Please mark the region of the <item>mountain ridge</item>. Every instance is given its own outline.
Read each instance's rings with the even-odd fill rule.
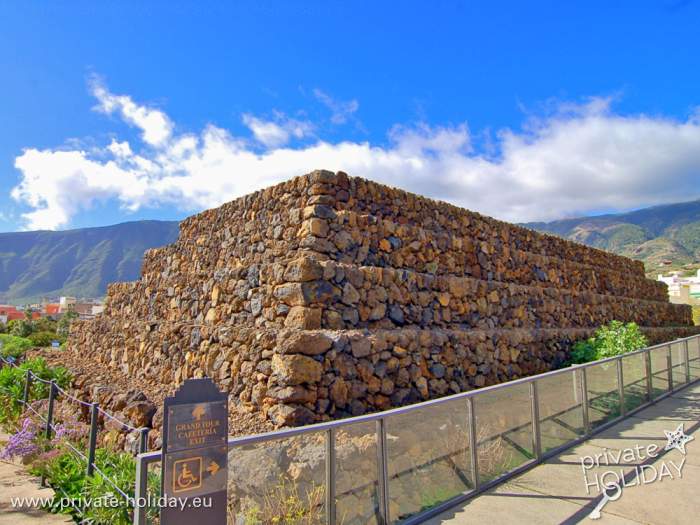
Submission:
[[[136,280],[139,275],[144,251],[175,242],[179,232],[178,221],[143,220],[125,222],[107,226],[89,227],[60,231],[41,230],[37,231],[0,233],[0,302],[19,304],[36,301],[42,298],[69,295],[84,297],[102,297],[109,282]],[[545,233],[553,234],[577,242],[643,261],[648,275],[654,277],[656,272],[700,266],[700,200],[660,205],[627,212],[557,220],[548,222],[528,222],[520,225]]]
[[[529,222],[522,225],[540,232],[553,234],[570,240],[643,261],[649,276],[661,270],[676,269],[694,266],[700,264],[700,199],[678,203],[659,205],[627,212],[575,218],[570,218],[547,222]]]
[[[126,222],[108,226],[92,227],[60,231],[41,230],[37,231],[0,233],[0,301],[13,303],[34,302],[45,296],[50,297],[69,295],[84,297],[99,297],[105,294],[107,284],[111,282],[133,280],[139,275],[144,250],[175,242],[179,229],[179,221],[163,221],[149,220]]]

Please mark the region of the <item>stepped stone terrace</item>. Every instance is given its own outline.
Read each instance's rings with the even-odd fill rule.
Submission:
[[[74,323],[67,350],[102,371],[170,392],[186,378],[210,376],[231,393],[234,403],[279,425],[297,425],[390,408],[551,370],[563,364],[574,341],[590,336],[595,328],[613,319],[638,322],[652,344],[694,334],[690,307],[668,303],[666,284],[646,279],[642,263],[486,217],[464,209],[338,172],[315,171],[190,217],[182,222],[176,243],[146,252],[140,280],[110,285],[103,315],[93,320]]]

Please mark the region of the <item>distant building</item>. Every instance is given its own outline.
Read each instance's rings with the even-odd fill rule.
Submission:
[[[695,276],[687,277],[681,276],[681,272],[676,271],[670,273],[667,277],[659,273],[658,280],[667,284],[668,288],[669,298],[672,303],[681,304],[700,305],[700,268]]]
[[[60,297],[59,302],[59,312],[61,315],[67,312],[74,312],[78,315],[80,319],[91,319],[103,311],[104,307],[100,301],[95,299],[83,299],[79,300],[74,297]]]
[[[0,320],[3,324],[7,324],[8,322],[13,320],[24,319],[25,315],[24,311],[20,310],[16,307],[12,305],[0,305]]]
[[[78,300],[74,297],[66,296],[61,296],[59,299],[59,313],[65,313],[69,311],[74,311],[75,306]]]
[[[55,318],[59,316],[60,312],[60,303],[47,303],[43,305],[42,312],[48,317]]]

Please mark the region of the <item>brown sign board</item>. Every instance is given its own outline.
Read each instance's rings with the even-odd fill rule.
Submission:
[[[178,405],[172,405],[168,407],[168,452],[205,446],[227,444],[227,401],[214,401],[206,403],[190,403]]]
[[[162,508],[160,517],[162,525],[177,525],[198,522],[216,525],[226,523],[228,438],[228,397],[226,393],[220,392],[212,380],[208,378],[186,380],[173,397],[166,398],[164,403],[162,481],[162,494],[167,498],[178,498],[185,503]]]

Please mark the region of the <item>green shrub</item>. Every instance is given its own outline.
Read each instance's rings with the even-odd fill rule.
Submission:
[[[85,514],[81,517],[88,523],[102,523],[130,525],[132,521],[132,510],[122,496],[117,493],[113,485],[107,481],[96,470],[93,476],[87,476],[85,461],[66,448],[60,446],[45,455],[46,460],[40,456],[31,463],[30,472],[37,476],[45,476],[49,484],[58,494],[76,498],[82,496],[87,500],[95,501],[106,495],[114,496],[117,506],[104,506],[96,505],[82,509]],[[135,472],[135,459],[127,453],[98,448],[96,452],[95,463],[108,478],[127,495],[134,498]],[[160,486],[159,474],[150,472],[148,476],[148,486]],[[48,510],[56,513],[61,512],[77,516],[74,508],[62,509],[57,506]],[[151,520],[158,516],[158,508],[148,508],[147,514]]]
[[[35,332],[28,336],[28,338],[34,346],[41,347],[46,347],[51,346],[51,342],[54,340],[61,340],[55,333],[47,331],[41,331],[39,332]]]
[[[33,345],[32,341],[26,338],[5,334],[0,334],[0,341],[3,345],[0,345],[0,354],[4,357],[10,357],[19,358],[24,354],[26,350],[30,349]]]
[[[593,341],[593,337],[586,340],[576,342],[573,347],[570,353],[570,359],[571,363],[579,364],[597,360],[597,351]]]
[[[33,325],[33,330],[36,332],[56,332],[58,326],[58,322],[48,317],[41,317],[32,321]]]
[[[58,322],[56,331],[60,336],[67,337],[69,333],[70,326],[74,320],[78,319],[78,314],[73,311],[67,311],[61,318]]]
[[[595,332],[594,336],[586,340],[575,343],[570,353],[570,363],[578,364],[624,354],[647,346],[647,340],[636,323],[625,323],[614,320],[607,325],[602,326]]]
[[[31,320],[25,319],[18,319],[8,322],[8,330],[10,334],[20,337],[28,337],[34,330],[33,324]]]
[[[23,395],[27,370],[31,370],[36,376],[46,381],[55,380],[58,386],[65,388],[70,385],[71,377],[69,371],[63,367],[49,367],[44,358],[35,358],[21,363],[18,367],[3,366],[0,370],[0,423],[5,425],[16,421],[22,410],[21,400]],[[49,386],[45,383],[35,380],[30,391],[29,401],[48,398]]]

